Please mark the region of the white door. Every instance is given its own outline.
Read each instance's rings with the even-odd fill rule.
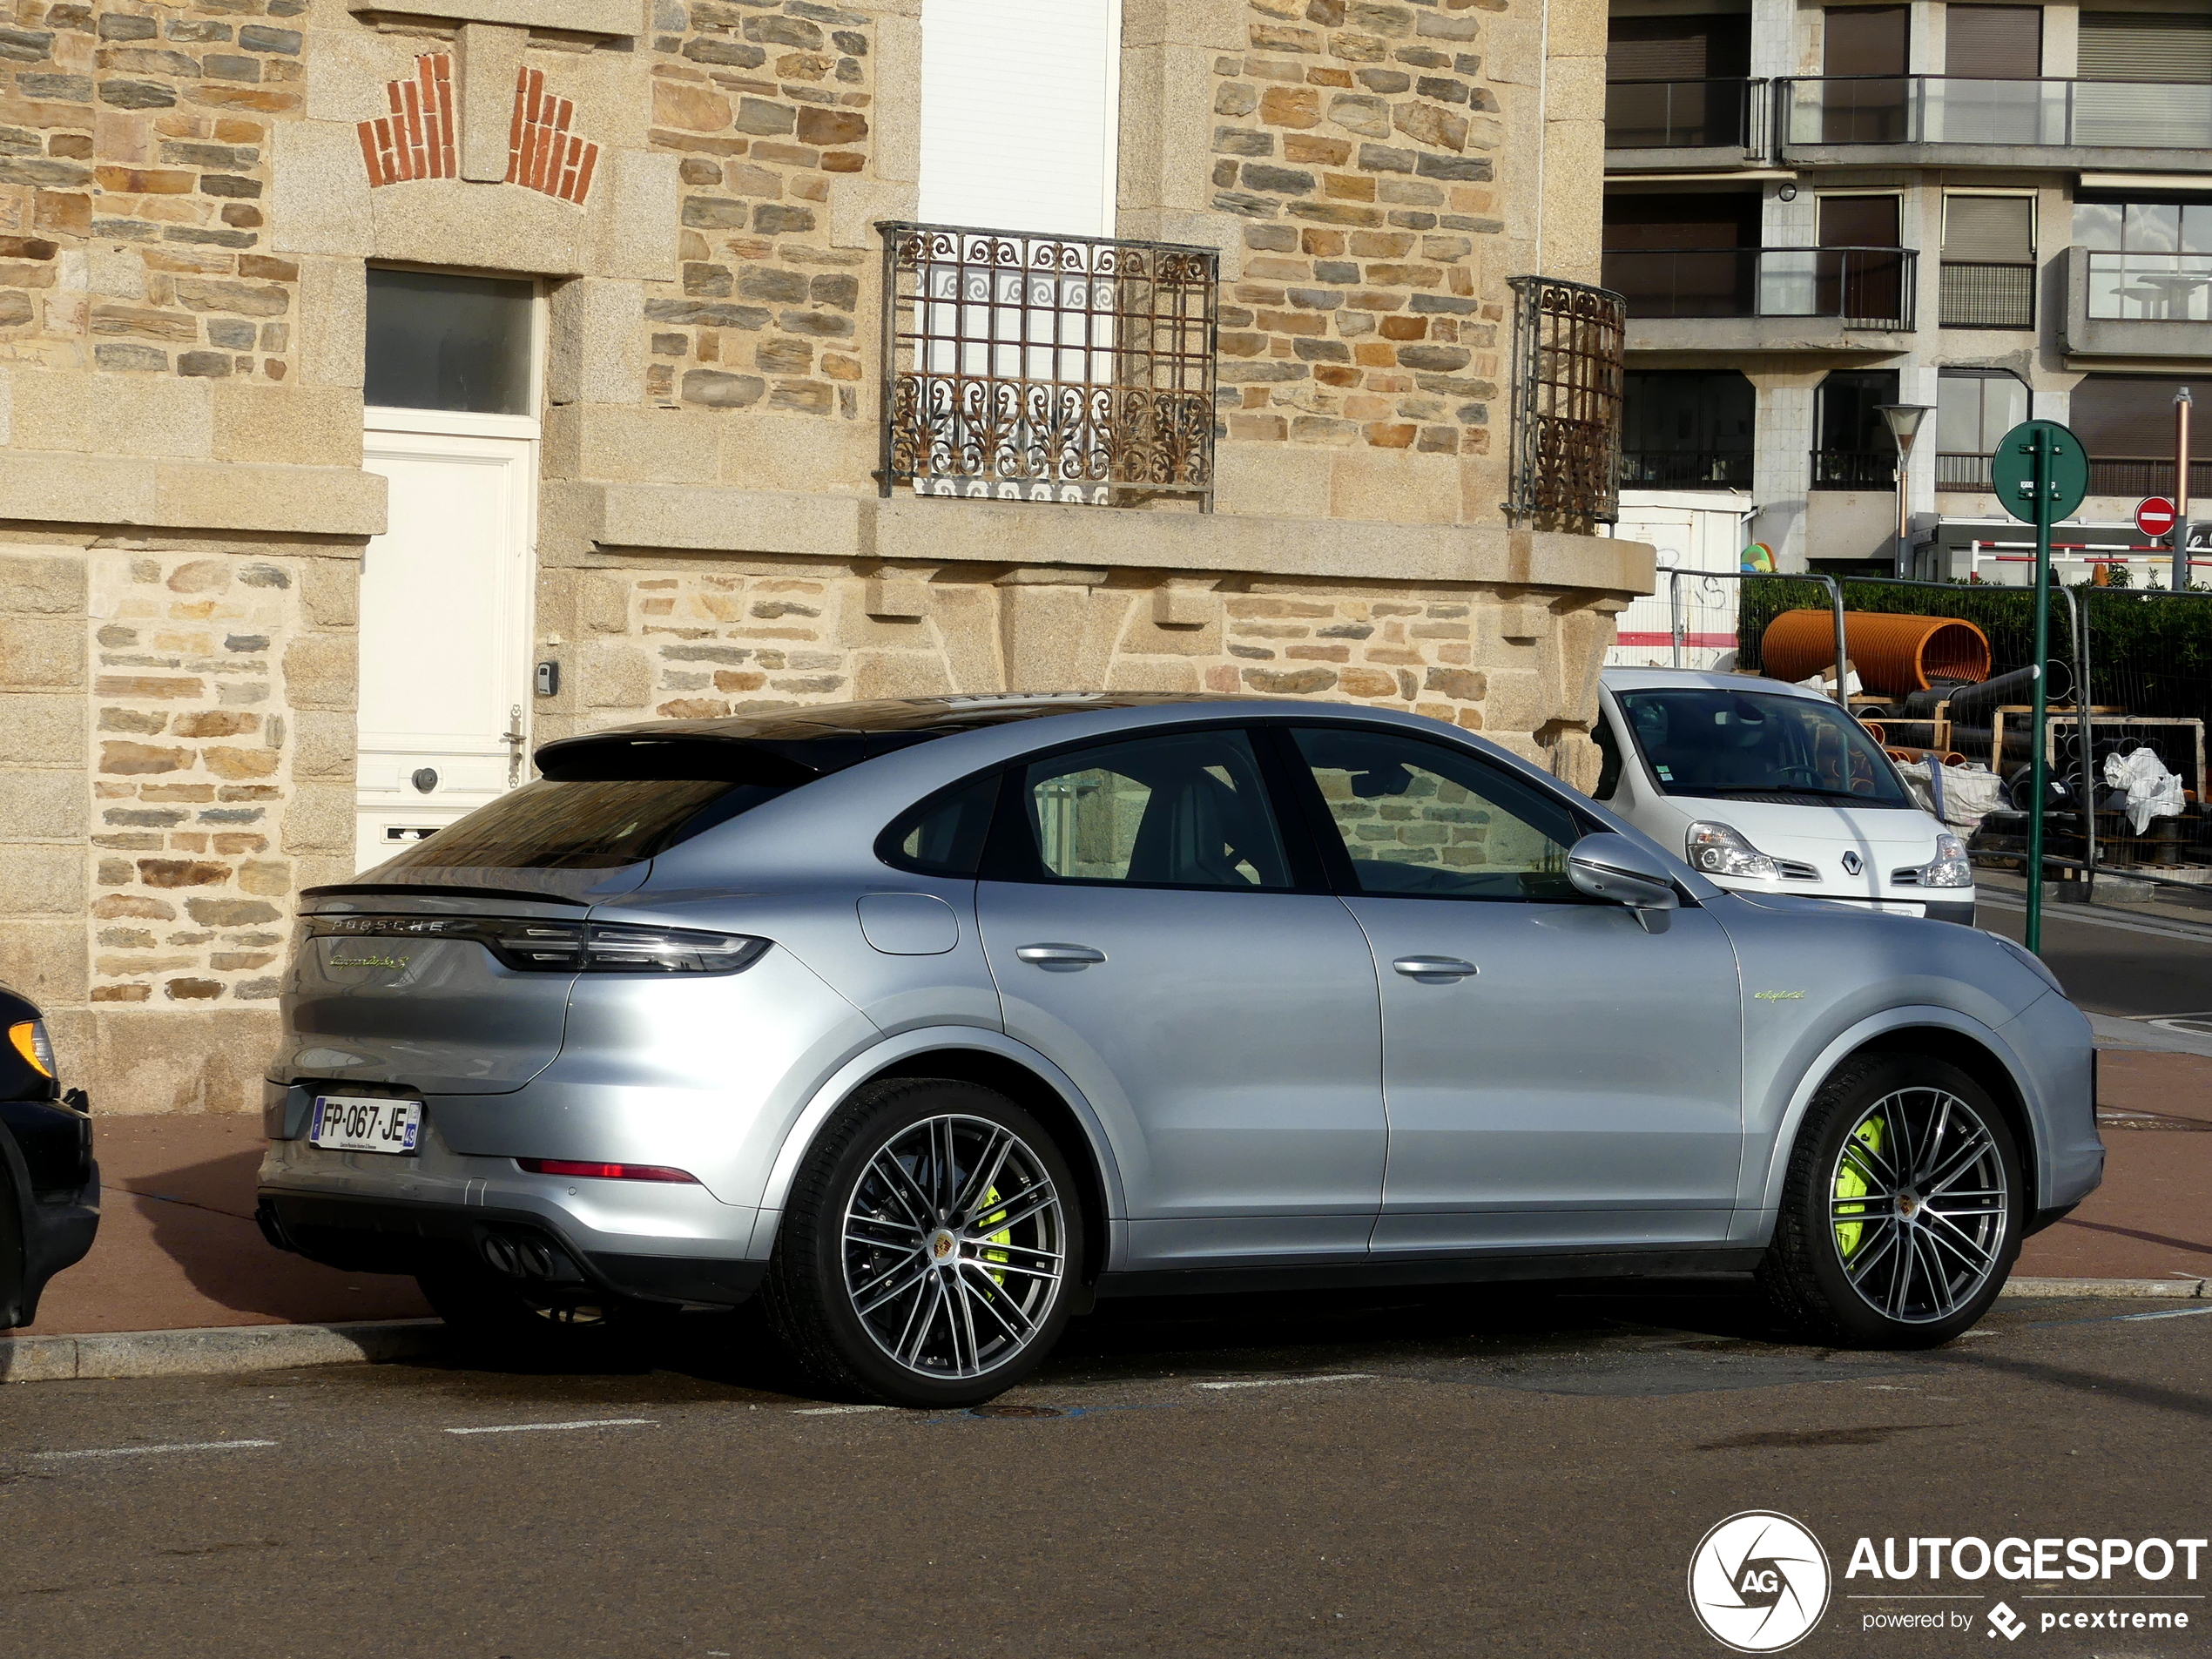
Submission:
[[[364,465],[389,481],[388,532],[371,540],[364,554],[361,590],[357,867],[366,870],[520,783],[525,775],[536,421],[527,417],[372,408],[368,413]]]

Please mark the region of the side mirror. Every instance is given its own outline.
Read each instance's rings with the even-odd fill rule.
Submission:
[[[1679,900],[1672,877],[1657,859],[1623,835],[1604,831],[1584,837],[1568,852],[1568,873],[1575,889],[1588,895],[1630,908],[1648,933],[1663,932],[1669,924],[1668,913],[1678,907]]]

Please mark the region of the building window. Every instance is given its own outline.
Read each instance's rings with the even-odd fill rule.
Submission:
[[[372,267],[368,272],[364,400],[368,406],[482,414],[533,415],[532,282]]]
[[[2088,317],[2101,320],[2212,321],[2212,202],[2083,202],[2074,206],[2074,244],[2087,251]]]
[[[1606,145],[1614,151],[1750,145],[1752,84],[1748,80],[1750,23],[1748,13],[1615,17],[1609,20],[1607,61]]]
[[[1816,437],[1811,487],[1815,489],[1891,489],[1894,484],[1896,447],[1879,410],[1880,405],[1898,402],[1898,377],[1895,371],[1835,371],[1824,380],[1815,393]]]
[[[2141,497],[2150,495],[2174,496],[2175,480],[2175,397],[2190,381],[2185,378],[2092,374],[2082,378],[2071,395],[2068,423],[2090,456],[2090,495]],[[2191,496],[2212,493],[2212,462],[2191,459]]]
[[[2029,196],[1952,194],[1946,197],[1942,247],[1939,323],[1946,327],[2028,329],[2034,324],[2034,199]]]
[[[1744,317],[1755,314],[1761,201],[1752,192],[1671,194],[1617,193],[1608,196],[1604,207],[1602,286],[1623,296],[1632,318]]]
[[[1625,376],[1622,482],[1624,489],[1749,489],[1752,487],[1756,395],[1748,379],[1736,371],[1632,371]]]
[[[1939,491],[1987,492],[1990,455],[2006,431],[2029,418],[2030,400],[2027,386],[2009,372],[1994,369],[1945,369],[1939,373],[1937,431],[1937,487]]]

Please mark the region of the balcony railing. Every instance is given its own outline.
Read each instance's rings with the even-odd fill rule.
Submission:
[[[1939,325],[1945,327],[2027,329],[2034,327],[2034,266],[2030,264],[1946,260],[1940,265]]]
[[[1623,489],[1750,489],[1753,480],[1753,454],[1747,450],[1712,451],[1626,450],[1622,451],[1621,482]]]
[[[2170,455],[2163,458],[2091,456],[2089,496],[2144,496],[2153,495],[2173,496],[2176,474],[2175,459]],[[2190,466],[2190,496],[2200,499],[2212,493],[2212,462],[2192,459]]]
[[[1896,451],[1892,449],[1871,452],[1830,450],[1813,450],[1811,489],[1824,490],[1890,490],[1895,487]]]
[[[1990,475],[1990,457],[1986,455],[1964,453],[1938,452],[1936,458],[1936,488],[1939,492],[1989,493],[1992,488]]]
[[[2212,321],[2212,254],[2160,254],[2087,250],[2088,318],[2096,320],[2191,322]]]
[[[1913,328],[1915,250],[1871,247],[1771,248],[1615,251],[1602,256],[1603,282],[1626,299],[1631,318],[1835,318],[1846,328],[1905,331]]]
[[[906,224],[884,224],[882,491],[909,486],[915,494],[1114,505],[1177,496],[1211,509],[1213,476],[1215,345],[1218,253],[1204,247]]]
[[[2212,84],[2043,79],[1994,79],[1911,75],[1797,78],[1776,83],[1779,125],[1784,145],[1928,144],[2189,150],[2212,146]]]
[[[1612,151],[1693,148],[1738,148],[1755,152],[1762,149],[1768,82],[1739,78],[1610,81],[1606,87],[1606,148]]]

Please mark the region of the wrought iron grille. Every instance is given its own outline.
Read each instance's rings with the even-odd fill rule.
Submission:
[[[1940,326],[2024,329],[2034,327],[2033,293],[2035,269],[2032,264],[1944,260],[1940,266]]]
[[[1532,274],[1507,279],[1515,296],[1514,366],[1515,411],[1509,514],[1517,525],[1586,533],[1617,519],[1626,306],[1621,295],[1605,289]]]
[[[1190,498],[1211,511],[1213,479],[1215,351],[1218,253],[1211,248],[900,223],[880,224],[884,243],[882,491],[907,487],[916,494],[1112,505],[1163,496]]]
[[[1897,454],[1893,448],[1885,451],[1814,450],[1811,454],[1812,469],[1810,488],[1817,490],[1890,490],[1895,488]]]

